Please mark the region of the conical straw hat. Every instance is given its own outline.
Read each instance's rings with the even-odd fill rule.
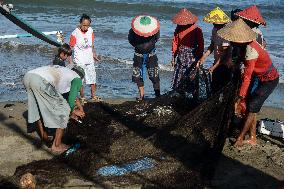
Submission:
[[[254,5],[250,7],[245,9],[242,11],[236,13],[234,14],[240,17],[255,23],[260,24],[265,26],[266,24],[266,23],[259,10],[256,5]]]
[[[231,23],[229,23],[224,27],[222,29],[218,30],[217,34],[222,38],[229,41],[239,43],[243,43],[250,42],[256,39],[256,33],[253,31],[251,29],[240,17],[239,19]]]
[[[203,18],[204,21],[209,23],[216,24],[225,24],[231,22],[231,19],[218,7],[217,7],[214,9]]]
[[[160,28],[160,24],[158,20],[154,17],[146,15],[140,15],[136,17],[132,20],[132,21],[131,25],[133,30],[137,35],[145,37],[149,37],[154,35],[158,32]]]
[[[198,17],[186,9],[184,8],[182,9],[172,18],[172,22],[175,24],[180,25],[184,25],[193,24],[197,22],[198,18]]]

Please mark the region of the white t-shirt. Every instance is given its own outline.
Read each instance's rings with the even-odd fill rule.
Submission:
[[[50,83],[50,84],[54,86],[57,91],[62,94],[70,91],[71,83],[71,81],[75,78],[80,78],[80,77],[77,73],[72,70],[68,68],[56,65],[48,65],[50,66],[45,66],[37,68],[28,72],[29,73],[31,73],[36,74],[40,76]]]
[[[79,28],[76,28],[72,33],[70,39],[70,46],[73,47],[74,47],[74,52],[73,59],[74,63],[78,64],[79,65],[93,64],[94,62],[92,46],[93,45],[92,42],[94,39],[93,29],[90,27],[89,27],[87,32],[83,33]]]

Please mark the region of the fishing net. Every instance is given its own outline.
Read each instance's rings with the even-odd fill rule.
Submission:
[[[81,123],[71,122],[68,127],[65,136],[65,141],[71,144],[80,144],[77,149],[48,160],[35,161],[17,168],[14,177],[19,180],[22,175],[28,172],[34,174],[38,187],[50,186],[48,187],[64,186],[69,178],[81,178],[89,180],[103,187],[106,182],[118,187],[139,185],[143,188],[203,188],[212,176],[218,155],[223,147],[224,134],[230,121],[233,100],[235,96],[236,86],[232,81],[220,91],[210,97],[208,87],[208,74],[200,69],[197,73],[199,82],[198,103],[194,98],[170,92],[156,99],[146,100],[142,102],[127,102],[117,105],[102,103],[89,103],[85,105],[86,118]]]

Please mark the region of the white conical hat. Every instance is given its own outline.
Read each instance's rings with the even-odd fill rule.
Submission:
[[[158,32],[160,28],[160,24],[158,20],[154,17],[146,15],[140,15],[136,17],[132,20],[132,21],[131,25],[133,30],[136,34],[140,36],[147,37],[154,35]]]

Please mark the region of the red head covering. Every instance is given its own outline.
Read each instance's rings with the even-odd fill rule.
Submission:
[[[174,24],[183,25],[193,24],[197,22],[198,19],[197,16],[192,13],[185,8],[181,9],[172,19],[172,21]]]
[[[236,13],[234,14],[242,18],[258,24],[262,24],[262,25],[266,26],[266,23],[259,10],[256,5],[254,5],[250,7],[245,9],[242,11]]]

